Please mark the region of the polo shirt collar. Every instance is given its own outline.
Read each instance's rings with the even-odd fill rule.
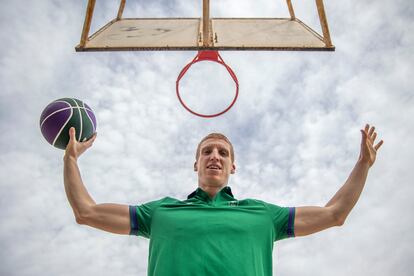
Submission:
[[[196,198],[200,199],[204,201],[234,201],[235,199],[229,186],[225,186],[219,191],[213,199],[211,199],[209,195],[203,190],[199,187],[195,191],[188,195],[187,199]]]

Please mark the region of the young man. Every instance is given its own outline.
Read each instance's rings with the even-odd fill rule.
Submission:
[[[187,276],[194,275],[221,275],[272,276],[272,251],[274,242],[288,237],[308,235],[335,226],[341,226],[359,198],[365,183],[369,169],[375,162],[377,150],[382,146],[383,140],[373,146],[377,135],[374,127],[366,126],[362,133],[361,151],[357,162],[346,182],[324,207],[305,207],[287,208],[252,199],[236,200],[227,184],[230,174],[235,174],[234,153],[231,142],[222,134],[210,134],[201,141],[197,149],[194,169],[198,174],[198,189],[188,196],[187,200],[179,200],[167,197],[138,206],[130,206],[118,204],[96,204],[83,185],[77,164],[78,157],[93,144],[96,135],[88,141],[80,143],[75,140],[75,129],[70,129],[70,140],[64,156],[64,180],[66,193],[78,223],[87,225],[113,233],[139,235],[150,239],[148,275],[160,276],[169,275]]]

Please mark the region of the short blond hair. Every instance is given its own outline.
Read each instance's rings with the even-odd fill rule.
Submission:
[[[234,151],[233,146],[229,139],[224,135],[220,133],[210,133],[201,140],[198,145],[196,153],[196,162],[198,159],[200,154],[200,150],[201,144],[205,141],[209,139],[219,139],[223,140],[230,145],[230,153],[231,161],[234,162]]]

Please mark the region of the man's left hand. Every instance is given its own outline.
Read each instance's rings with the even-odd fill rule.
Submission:
[[[371,167],[374,163],[376,159],[376,155],[378,150],[382,145],[383,144],[383,140],[380,141],[374,146],[375,139],[377,138],[377,134],[375,131],[375,127],[368,124],[367,123],[364,130],[361,129],[362,136],[361,147],[361,153],[360,151],[359,161],[362,162],[366,163]]]

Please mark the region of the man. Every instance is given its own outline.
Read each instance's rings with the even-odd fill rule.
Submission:
[[[252,199],[238,200],[234,198],[231,190],[227,185],[230,175],[235,173],[234,155],[233,146],[223,134],[210,134],[201,141],[197,149],[194,169],[198,174],[198,188],[183,201],[167,197],[138,206],[130,206],[118,204],[96,204],[83,185],[77,164],[77,159],[95,140],[96,134],[88,141],[80,143],[75,140],[75,129],[70,128],[70,140],[64,156],[64,180],[66,193],[78,223],[87,225],[113,233],[141,235],[150,239],[148,275],[175,275],[179,276],[202,275],[225,275],[272,276],[272,251],[274,242],[288,237],[308,235],[335,226],[341,226],[359,198],[365,183],[369,168],[375,163],[377,150],[384,144],[382,140],[374,146],[377,135],[374,128],[367,125],[362,132],[362,138],[360,154],[357,162],[346,182],[324,207],[305,207],[287,208]]]

